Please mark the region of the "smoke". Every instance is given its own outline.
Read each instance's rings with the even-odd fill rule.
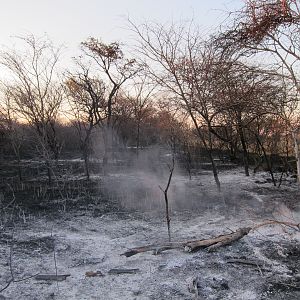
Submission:
[[[172,155],[170,150],[159,146],[153,146],[148,148],[140,150],[137,157],[134,148],[132,151],[131,164],[126,166],[124,165],[116,171],[111,173],[105,179],[104,185],[106,190],[119,204],[123,208],[140,211],[154,211],[160,212],[165,209],[164,195],[160,188],[165,189],[167,184],[170,172],[169,167],[171,163]],[[176,160],[174,172],[168,192],[168,196],[171,210],[190,210],[204,205],[209,208],[211,201],[207,201],[210,196],[204,191],[199,193],[199,186],[194,181],[190,181],[188,176],[181,166],[179,160]],[[128,160],[128,152],[124,157]]]
[[[103,177],[102,181],[102,185],[105,195],[114,201],[116,201],[121,208],[137,211],[148,211],[161,213],[165,208],[164,195],[160,188],[165,189],[169,178],[172,156],[172,152],[170,148],[157,145],[140,149],[138,156],[134,147],[127,147],[120,145],[114,148],[114,153],[110,155],[108,175]],[[253,209],[260,209],[258,201],[252,201],[253,197],[240,189],[236,188],[243,174],[239,175],[233,189],[230,183],[232,175],[221,178],[222,189],[222,193],[218,193],[211,170],[198,170],[199,173],[190,180],[188,175],[177,154],[175,157],[175,168],[168,192],[169,206],[171,211],[198,211],[202,213],[217,210],[227,215],[229,211],[236,213],[242,209],[244,204],[249,205],[250,202]],[[118,137],[113,137],[116,142]],[[223,178],[226,182],[222,182]],[[98,145],[99,150],[101,146]]]

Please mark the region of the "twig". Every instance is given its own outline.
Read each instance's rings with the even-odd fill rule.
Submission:
[[[13,199],[4,207],[0,208],[3,210],[7,209],[11,204],[15,202],[16,199],[15,194],[13,189],[9,183],[7,183],[7,185],[12,192]]]
[[[39,275],[40,273],[41,272],[37,273],[33,275],[28,276],[17,280],[14,280],[15,283],[25,281],[29,279],[33,278]]]
[[[54,260],[55,272],[56,277],[58,276],[57,263],[56,257],[55,246],[55,239],[53,242],[53,256]],[[58,281],[56,281],[57,286],[57,290],[59,294],[59,286]],[[51,232],[51,236],[53,239],[53,228],[52,226]]]
[[[15,283],[25,281],[34,277],[38,275],[40,273],[38,273],[34,275],[30,275],[30,276],[19,279],[16,280],[14,274],[12,265],[13,249],[13,245],[10,246],[9,261],[10,274],[11,278],[10,279],[5,286],[1,289],[0,288],[0,293],[1,293],[5,290],[13,283]]]
[[[284,221],[272,220],[266,220],[266,221],[257,225],[253,227],[252,226],[252,230],[256,230],[258,228],[269,225],[283,225],[291,228],[295,230],[300,231],[300,223],[296,223]]]
[[[12,282],[14,282],[13,279],[10,279],[8,283],[7,283],[5,287],[4,287],[0,290],[0,294],[2,292],[9,287]]]
[[[166,188],[163,191],[163,189],[160,185],[159,187],[162,192],[163,192],[165,201],[165,210],[167,225],[168,234],[169,242],[171,242],[171,237],[170,222],[169,207],[168,192],[171,182],[175,165],[174,153],[172,156],[172,164],[173,165],[169,166],[169,171],[170,171],[168,180]]]
[[[258,270],[262,277],[263,277],[263,275],[262,271],[268,271],[270,272],[271,270],[265,268],[259,263],[255,261],[252,261],[244,259],[229,259],[231,260],[227,260],[226,263],[237,264],[243,264],[245,265],[257,267]]]

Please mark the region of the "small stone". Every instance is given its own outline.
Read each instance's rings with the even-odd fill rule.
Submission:
[[[142,294],[143,293],[139,290],[137,291],[133,291],[133,295],[136,296],[138,296]]]
[[[225,281],[223,281],[220,286],[221,286],[221,288],[225,290],[229,290],[229,286],[227,282]]]
[[[298,273],[294,275],[294,278],[298,280],[300,280],[300,273]]]

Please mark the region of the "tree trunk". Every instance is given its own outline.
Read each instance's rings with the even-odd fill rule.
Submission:
[[[170,171],[167,185],[165,189],[164,190],[159,186],[163,193],[164,193],[165,207],[165,213],[167,225],[167,229],[168,233],[169,242],[171,242],[171,233],[170,222],[169,207],[168,192],[171,182],[175,165],[175,160],[174,156],[175,154],[175,150],[173,147],[172,164],[169,168],[170,168],[169,171]]]
[[[266,151],[261,141],[260,140],[259,136],[256,134],[255,134],[257,141],[263,153],[267,166],[268,169],[271,176],[272,181],[274,186],[276,186],[276,181],[272,170],[272,166],[271,163],[268,158],[267,155]]]
[[[50,186],[52,183],[52,172],[50,164],[50,162],[47,158],[46,162],[47,172],[48,178],[48,182]]]
[[[81,148],[83,156],[84,162],[85,174],[88,181],[90,180],[90,167],[89,163],[90,147],[90,139],[92,131],[92,127],[91,125],[87,131],[86,130],[86,135],[84,139],[82,140],[81,141]]]
[[[21,161],[19,156],[17,157],[18,167],[18,173],[19,181],[22,182],[22,174]]]
[[[186,154],[187,156],[186,161],[188,174],[189,176],[189,180],[193,179],[192,178],[191,174],[192,164],[192,158],[189,148],[187,148],[187,154]]]
[[[296,130],[292,132],[292,136],[294,141],[294,148],[296,161],[297,171],[297,180],[300,185],[300,141],[299,134]]]
[[[90,180],[90,176],[89,165],[89,157],[87,153],[84,153],[84,157],[85,169],[86,177],[88,181]]]
[[[130,249],[121,255],[128,257],[134,256],[134,255],[145,252],[152,251],[156,254],[158,254],[164,251],[172,249],[184,249],[185,252],[193,252],[198,250],[207,248],[209,251],[213,251],[219,248],[230,244],[241,239],[250,232],[252,228],[248,227],[244,227],[237,230],[231,233],[218,236],[206,239],[197,240],[182,242],[171,242],[163,244],[151,245],[140,247]]]
[[[140,122],[139,120],[137,124],[137,128],[136,143],[136,152],[137,158],[139,154],[140,138]]]
[[[108,128],[104,128],[103,138],[104,146],[104,153],[102,161],[103,170],[103,174],[106,175],[107,175],[108,169],[107,171],[108,161],[108,147],[109,149],[108,141],[109,137]]]
[[[211,153],[210,149],[206,149],[207,151],[211,162],[212,168],[214,179],[218,189],[218,191],[221,191],[221,186],[218,176],[218,172],[215,162],[213,158],[212,151]]]
[[[200,138],[209,157],[212,167],[213,174],[216,185],[219,192],[221,191],[221,185],[218,177],[218,173],[217,168],[215,162],[213,158],[212,152],[210,148],[208,146],[204,136],[203,135],[199,127],[196,119],[195,118],[195,117],[191,111],[189,111],[191,117],[196,128],[199,138]]]
[[[165,207],[165,212],[167,225],[167,229],[169,242],[171,241],[171,233],[170,224],[169,207],[169,203],[168,198],[167,191],[164,191]],[[172,176],[171,174],[170,176]]]
[[[249,176],[249,165],[248,154],[247,147],[246,143],[243,129],[241,125],[238,125],[238,130],[242,146],[243,150],[243,160],[245,172],[246,177],[247,176]]]
[[[209,139],[209,149],[207,145],[206,145],[208,152],[210,160],[212,165],[213,175],[219,192],[221,191],[220,180],[219,182],[218,173],[217,167],[215,161],[213,157],[212,150],[213,149],[211,133],[212,132],[208,131]]]

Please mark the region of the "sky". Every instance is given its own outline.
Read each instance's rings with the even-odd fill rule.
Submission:
[[[0,46],[12,44],[12,36],[21,36],[29,34],[40,36],[46,33],[55,44],[63,44],[69,49],[73,49],[78,48],[79,43],[90,36],[101,38],[103,42],[108,42],[117,41],[125,43],[129,37],[128,23],[126,21],[128,17],[136,23],[147,21],[155,21],[161,23],[192,19],[206,30],[217,25],[226,18],[228,12],[239,8],[243,5],[243,0],[128,0],[116,0],[112,1],[98,0],[0,0]]]

